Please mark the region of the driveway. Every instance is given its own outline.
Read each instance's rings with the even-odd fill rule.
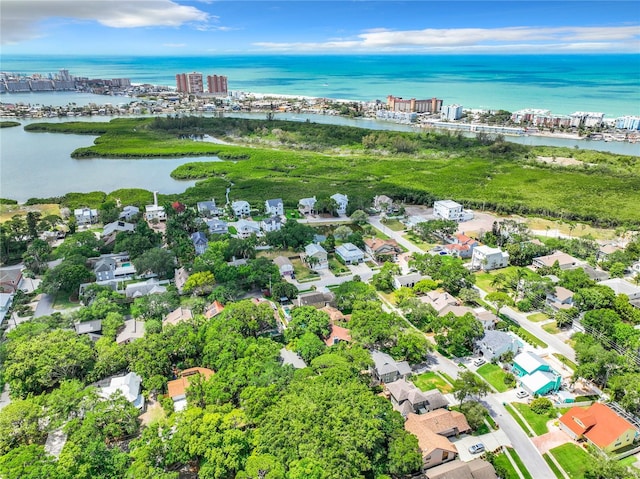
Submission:
[[[46,294],[42,294],[34,313],[34,317],[47,316],[53,314],[53,305],[55,298],[53,295]]]
[[[558,428],[550,427],[551,431],[543,435],[534,437],[531,440],[541,454],[543,454],[556,447],[572,441],[567,434]]]
[[[451,442],[453,442],[458,450],[460,460],[467,462],[477,458],[481,455],[478,454],[471,454],[468,449],[471,446],[478,443],[483,443],[486,451],[494,451],[503,446],[507,446],[511,447],[512,443],[506,433],[500,429],[496,431],[477,436],[465,435],[458,438],[451,438]]]

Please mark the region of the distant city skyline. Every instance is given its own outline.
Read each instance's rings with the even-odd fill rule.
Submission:
[[[454,53],[640,53],[640,9],[636,2],[626,1],[429,1],[301,1],[117,0],[4,0],[0,3],[2,54],[195,55],[281,53],[285,54]]]

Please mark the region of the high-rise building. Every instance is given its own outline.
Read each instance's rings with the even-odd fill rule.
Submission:
[[[450,121],[459,119],[462,117],[463,109],[461,105],[453,104],[455,105],[446,105],[442,107],[441,114],[442,119],[450,120]]]
[[[227,80],[227,76],[217,75],[208,75],[207,80],[208,92],[219,95],[227,95],[228,91]]]
[[[387,105],[391,111],[426,113],[438,113],[441,111],[443,100],[441,99],[434,98],[422,100],[417,100],[414,98],[406,100],[400,97],[395,97],[390,94],[387,98]]]
[[[202,73],[193,72],[191,73],[182,73],[176,75],[176,86],[178,92],[191,93],[203,93],[203,77]]]

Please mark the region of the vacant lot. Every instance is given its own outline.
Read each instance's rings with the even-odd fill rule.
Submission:
[[[443,393],[448,393],[452,392],[453,388],[447,381],[435,372],[427,372],[415,377],[411,378],[412,382],[420,389],[423,391],[429,391],[427,390],[437,389]]]

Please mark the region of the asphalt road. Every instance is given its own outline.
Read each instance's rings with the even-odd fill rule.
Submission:
[[[34,317],[46,316],[53,313],[53,305],[55,297],[51,295],[43,293],[34,313]]]
[[[377,229],[384,233],[386,235],[395,240],[409,251],[413,253],[420,253],[424,255],[425,251],[419,248],[414,244],[409,241],[403,237],[403,235],[399,232],[394,231],[382,224],[379,216],[370,216],[369,219],[369,223]]]

